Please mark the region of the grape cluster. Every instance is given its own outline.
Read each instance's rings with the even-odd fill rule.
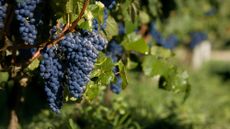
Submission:
[[[156,24],[152,23],[150,25],[150,32],[151,36],[155,39],[157,44],[161,45],[163,47],[168,49],[172,49],[176,47],[178,45],[179,41],[176,35],[171,35],[165,39],[161,34],[155,27],[155,25]]]
[[[207,40],[208,37],[207,36],[204,32],[191,32],[190,35],[191,39],[190,44],[190,48],[194,48],[202,42],[202,41]]]
[[[26,44],[30,44],[31,45],[35,44],[36,36],[37,38],[37,32],[38,34],[35,24],[34,11],[36,8],[37,4],[41,3],[40,2],[40,0],[24,0],[24,1],[17,3],[17,7],[15,11],[15,13],[17,16],[17,20],[18,20],[20,25],[19,27],[19,31],[21,35],[23,40],[24,40]]]
[[[74,97],[79,98],[81,97],[86,87],[85,87],[87,83],[90,79],[89,77],[89,73],[93,70],[94,66],[94,64],[98,55],[98,51],[100,51],[105,48],[106,42],[102,37],[101,37],[95,33],[92,33],[86,32],[82,34],[80,33],[75,33],[67,35],[64,40],[61,41],[62,50],[65,52],[66,58],[68,62],[67,65],[67,83],[69,87],[68,87],[70,92]]]
[[[169,35],[162,46],[165,48],[172,49],[176,47],[179,42],[178,37],[175,35]]]
[[[40,64],[40,73],[41,77],[45,80],[45,91],[47,94],[48,102],[51,109],[55,112],[59,112],[60,109],[62,105],[63,93],[63,87],[61,83],[62,82],[64,73],[63,72],[63,68],[59,59],[57,55],[56,54],[57,51],[55,47],[50,47],[52,48],[45,48],[47,49],[43,51],[42,56],[43,54],[43,59]]]
[[[5,0],[0,0],[0,30],[4,28],[4,20],[6,16],[7,7],[7,3],[6,5]]]
[[[45,91],[46,91],[48,97],[48,101],[52,110],[58,112],[60,108],[62,99],[62,94],[63,84],[66,84],[70,94],[76,98],[81,98],[86,88],[86,84],[90,81],[89,73],[93,70],[99,51],[103,50],[107,44],[106,40],[95,32],[75,32],[73,33],[69,33],[65,36],[63,40],[60,41],[59,45],[51,47],[46,49],[49,51],[44,52],[43,56],[44,60],[41,62],[40,67],[41,75],[45,82],[46,87]],[[59,90],[56,89],[61,89]]]
[[[121,59],[123,53],[123,49],[121,45],[118,44],[116,40],[111,40],[109,44],[108,45],[106,53],[107,56],[111,58],[114,63],[118,61],[120,59]],[[117,94],[119,94],[121,92],[122,88],[122,79],[119,73],[119,69],[116,65],[113,69],[113,70],[115,77],[115,81],[112,83],[111,83],[110,87],[111,91]]]
[[[118,41],[114,40],[111,40],[108,45],[106,53],[106,55],[112,59],[114,61],[112,62],[117,62],[121,57],[123,53],[123,49],[121,45],[116,42]]]

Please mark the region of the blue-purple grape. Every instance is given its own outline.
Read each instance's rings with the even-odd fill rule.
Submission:
[[[101,27],[104,31],[106,29],[108,16],[109,16],[109,12],[108,9],[105,8],[104,11],[103,20],[103,24],[102,22]]]
[[[52,48],[47,48],[43,51],[42,56],[43,54],[43,59],[40,64],[40,74],[43,79],[44,79],[45,83],[45,91],[47,95],[48,102],[51,109],[55,112],[59,112],[61,108],[63,99],[63,89],[62,82],[64,74],[63,67],[60,60],[56,54],[57,51],[55,47],[50,47]]]
[[[114,81],[110,86],[110,88],[113,93],[119,94],[122,90],[122,79],[120,75],[117,75],[115,79],[115,83]]]
[[[0,0],[0,29],[1,31],[4,27],[4,22],[6,15],[7,7],[7,3],[6,5],[5,0]]]
[[[121,57],[123,53],[123,49],[121,45],[116,42],[118,41],[114,40],[111,40],[108,45],[106,53],[106,55],[112,59],[114,61],[112,62],[117,62]]]
[[[161,34],[156,28],[154,23],[152,22],[150,25],[150,32],[151,36],[155,39],[156,43],[161,46],[168,49],[172,49],[176,47],[179,42],[179,41],[176,35],[172,35],[172,33],[169,37],[165,38],[161,35]]]
[[[156,40],[156,43],[162,45],[160,44],[164,44],[164,40],[160,32],[156,29],[155,24],[153,21],[150,25],[150,33],[152,37]]]
[[[36,41],[38,31],[37,30],[35,24],[34,12],[37,6],[40,2],[40,0],[25,0],[21,2],[19,2],[17,3],[17,7],[15,11],[16,17],[19,22],[19,31],[21,35],[21,38],[24,40],[25,44],[35,45],[35,39]]]
[[[63,40],[61,40],[59,44],[50,48],[47,48],[43,55],[43,60],[40,65],[41,76],[42,76],[45,82],[45,90],[47,94],[48,100],[50,106],[53,111],[58,112],[60,108],[63,97],[62,93],[63,91],[64,84],[66,85],[71,95],[76,98],[81,98],[86,88],[87,83],[89,82],[90,78],[89,76],[94,67],[94,63],[95,63],[98,56],[99,51],[103,50],[107,44],[107,40],[102,37],[98,34],[94,32],[86,32],[75,32],[66,34]],[[51,37],[56,37],[57,33],[53,31],[58,28],[53,27],[50,32]],[[51,90],[54,86],[56,90]],[[61,89],[59,90],[56,89]]]
[[[107,56],[111,58],[114,63],[118,62],[118,60],[120,60],[124,51],[121,45],[116,42],[118,41],[114,40],[111,40],[108,45],[106,53]],[[111,91],[117,94],[119,94],[121,92],[122,88],[122,79],[119,73],[119,69],[118,66],[116,66],[113,68],[113,72],[115,76],[115,81],[110,84],[110,87]]]
[[[67,35],[66,36],[61,42],[61,49],[63,50],[66,57],[68,63],[67,64],[67,84],[70,92],[74,97],[78,98],[82,97],[86,87],[86,85],[89,81],[90,80],[89,75],[91,71],[92,71],[94,67],[94,62],[95,64],[98,55],[98,51],[100,51],[105,48],[106,42],[103,38],[95,33],[87,32],[86,32],[82,34],[77,32],[75,33],[71,33]]]
[[[118,31],[119,35],[124,35],[126,32],[125,28],[124,23],[120,22],[119,24],[118,22],[118,27],[119,33]]]
[[[93,20],[93,32],[98,32],[99,28],[99,24],[97,19],[95,17]]]
[[[162,45],[164,48],[171,49],[175,48],[178,44],[179,42],[178,37],[175,35],[169,35],[171,36],[167,37],[166,41],[165,39]]]
[[[202,42],[203,41],[208,39],[206,38],[208,38],[206,33],[202,32],[191,32],[190,35],[191,39],[190,44],[190,48],[194,48]]]

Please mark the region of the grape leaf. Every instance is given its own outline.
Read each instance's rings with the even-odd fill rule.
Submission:
[[[126,77],[127,73],[126,75],[126,70],[124,65],[121,60],[120,62],[119,60],[118,64],[120,75],[122,79],[122,87],[124,90],[127,86],[128,84],[127,75]]]
[[[29,64],[27,68],[32,71],[39,67],[39,65],[40,61],[37,59],[33,60],[35,61],[31,61],[33,62]]]
[[[111,83],[110,82],[114,80],[114,74],[112,70],[113,70],[114,65],[111,59],[107,57],[102,53],[100,53],[100,54],[94,69],[91,73],[91,78],[97,78],[96,82],[103,85],[107,85]]]
[[[73,7],[74,3],[73,5],[73,0],[67,0],[66,5],[66,13],[69,13],[67,14],[72,13],[73,13]]]
[[[148,52],[149,48],[147,44],[143,38],[139,35],[134,32],[132,33],[127,35],[123,41],[122,40],[122,44],[126,50],[130,51],[131,50],[145,54]]]
[[[9,73],[7,72],[0,72],[0,84],[3,82],[7,82],[9,78]]]
[[[129,58],[128,58],[126,67],[128,67],[126,68],[130,70],[136,68],[138,65],[138,63],[134,62]]]
[[[84,96],[86,100],[90,102],[91,101],[98,96],[99,92],[99,89],[100,85],[96,83],[95,83],[92,81],[90,81],[87,85],[86,92],[85,90]]]
[[[152,55],[163,58],[169,58],[173,56],[174,55],[171,50],[156,46],[152,46],[154,47],[151,47],[151,55]]]

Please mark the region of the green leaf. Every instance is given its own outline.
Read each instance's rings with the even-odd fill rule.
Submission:
[[[7,82],[9,78],[9,73],[7,72],[0,72],[0,83],[5,82]]]
[[[188,72],[182,71],[182,72],[178,70],[177,70],[169,72],[167,75],[163,75],[160,77],[159,84],[159,88],[166,90],[175,92],[176,93],[184,92],[186,93],[185,95],[185,99],[188,93],[189,95],[190,89],[190,85],[188,81],[188,77],[189,77],[187,73]]]
[[[126,68],[130,70],[136,68],[138,65],[138,63],[134,62],[129,58],[128,58],[126,67],[128,67]]]
[[[108,40],[112,39],[112,37],[117,35],[118,33],[118,27],[117,23],[113,17],[109,16],[106,22],[107,22],[107,25],[105,30],[106,36]]]
[[[122,42],[122,44],[126,50],[130,51],[131,50],[145,54],[148,53],[148,49],[149,49],[147,44],[143,38],[139,35],[134,32],[130,34],[126,36],[126,37]]]
[[[85,92],[84,95],[85,99],[90,102],[95,98],[98,96],[99,92],[99,85],[95,83],[92,81],[88,83],[86,87],[87,87]]]
[[[81,23],[80,22],[79,28],[83,29],[84,30],[89,30],[91,26],[89,21],[85,21]]]
[[[167,49],[157,46],[153,46],[152,48],[151,46],[151,55],[152,55],[163,58],[169,58],[173,56],[173,54],[171,50]]]
[[[137,28],[137,23],[132,23],[131,21],[127,20],[125,20],[125,29],[127,30],[124,30],[128,33],[131,33],[135,31]]]
[[[97,78],[97,80],[95,80],[98,84],[107,85],[114,80],[114,74],[112,70],[113,70],[114,65],[111,59],[107,57],[102,53],[100,53],[99,57],[95,65],[95,67],[93,71],[91,73],[91,78]]]
[[[180,71],[175,65],[171,64],[168,61],[168,60],[151,55],[144,57],[144,61],[142,65],[145,75],[152,77],[158,75],[160,75],[159,84],[159,88],[177,93],[181,92],[185,92],[185,98],[187,98],[188,94],[190,91],[190,85],[188,81],[189,76],[186,71]]]
[[[142,11],[139,13],[139,19],[140,19],[142,24],[146,24],[150,22],[150,18],[148,14],[146,12]]]
[[[68,122],[68,129],[80,129],[77,125],[77,123],[76,125],[72,119],[69,119]]]
[[[37,59],[36,59],[30,64],[29,65],[27,68],[32,71],[38,68],[39,66],[40,61]]]
[[[172,71],[173,66],[166,62],[165,60],[157,58],[156,56],[150,55],[145,57],[143,62],[142,65],[143,70],[145,75],[153,77],[154,76],[159,75],[163,75],[170,71],[171,69]]]
[[[126,71],[124,64],[123,65],[122,61],[119,61],[118,64],[120,75],[122,79],[122,88],[125,89],[126,88],[128,84],[127,78],[126,74],[127,76]]]
[[[73,0],[67,0],[66,5],[66,13],[67,13],[70,14],[68,13],[73,13]]]

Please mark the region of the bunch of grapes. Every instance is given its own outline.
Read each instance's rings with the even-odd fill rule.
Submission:
[[[17,20],[18,20],[20,25],[19,27],[19,31],[23,40],[24,40],[26,44],[34,45],[36,40],[37,34],[38,33],[35,25],[34,11],[39,3],[40,3],[40,0],[24,0],[24,1],[17,3],[17,7],[15,11],[15,12],[17,16]]]
[[[123,53],[123,49],[121,45],[118,44],[116,40],[111,40],[109,44],[108,45],[106,53],[107,56],[111,58],[114,63],[118,61],[120,59],[121,59]],[[112,83],[111,83],[110,87],[111,91],[112,91],[117,94],[119,94],[121,92],[122,88],[122,79],[119,73],[119,69],[116,65],[113,69],[113,70],[115,77],[115,81]]]
[[[176,35],[171,35],[165,39],[161,34],[158,30],[157,32],[157,30],[154,23],[152,22],[150,25],[150,33],[152,37],[156,40],[157,44],[161,45],[163,47],[168,49],[172,49],[176,47],[179,42],[177,41],[179,41]]]
[[[168,37],[167,38],[165,41],[164,39],[164,43],[161,45],[165,48],[172,49],[176,47],[179,42],[178,43],[178,39],[176,35],[171,35]]]
[[[201,43],[203,42],[201,41],[207,40],[208,37],[207,36],[204,32],[191,32],[190,35],[191,39],[190,44],[190,48],[194,48]]]
[[[119,73],[119,69],[116,65],[113,70],[113,71],[115,75],[115,81],[111,83],[110,87],[111,91],[117,94],[119,94],[121,92],[122,88],[122,79],[120,74]]]
[[[6,5],[5,0],[0,0],[0,30],[4,28],[4,20],[6,16],[7,7],[7,3]]]
[[[51,109],[55,112],[59,112],[60,109],[62,105],[63,93],[63,87],[61,81],[62,83],[64,73],[63,70],[62,64],[61,64],[60,60],[56,54],[57,53],[57,49],[54,47],[50,47],[52,48],[47,48],[43,51],[42,56],[43,54],[43,59],[40,64],[40,74],[43,79],[44,79],[45,83],[45,91],[47,94],[48,102]]]
[[[92,33],[86,32],[84,33],[71,33],[65,37],[66,38],[61,41],[61,46],[67,61],[67,84],[70,92],[74,97],[79,98],[81,97],[86,87],[85,87],[88,81],[90,80],[89,75],[91,71],[92,71],[94,67],[94,62],[95,64],[98,55],[98,51],[100,51],[105,48],[106,42],[102,37],[101,37],[95,33]]]
[[[53,111],[58,112],[60,108],[62,100],[62,90],[64,86],[63,84],[66,84],[70,94],[76,98],[81,98],[86,88],[86,86],[90,79],[89,74],[93,70],[99,51],[103,50],[107,44],[106,40],[95,32],[75,32],[73,33],[68,33],[60,43],[56,46],[46,49],[49,51],[44,52],[43,56],[44,60],[41,62],[40,67],[41,75],[44,79],[46,88],[45,90],[47,94],[48,100],[50,106]]]
[[[114,61],[112,62],[117,62],[121,57],[123,53],[123,49],[121,45],[116,42],[118,41],[114,40],[111,40],[108,45],[106,53],[106,55],[112,59]]]

